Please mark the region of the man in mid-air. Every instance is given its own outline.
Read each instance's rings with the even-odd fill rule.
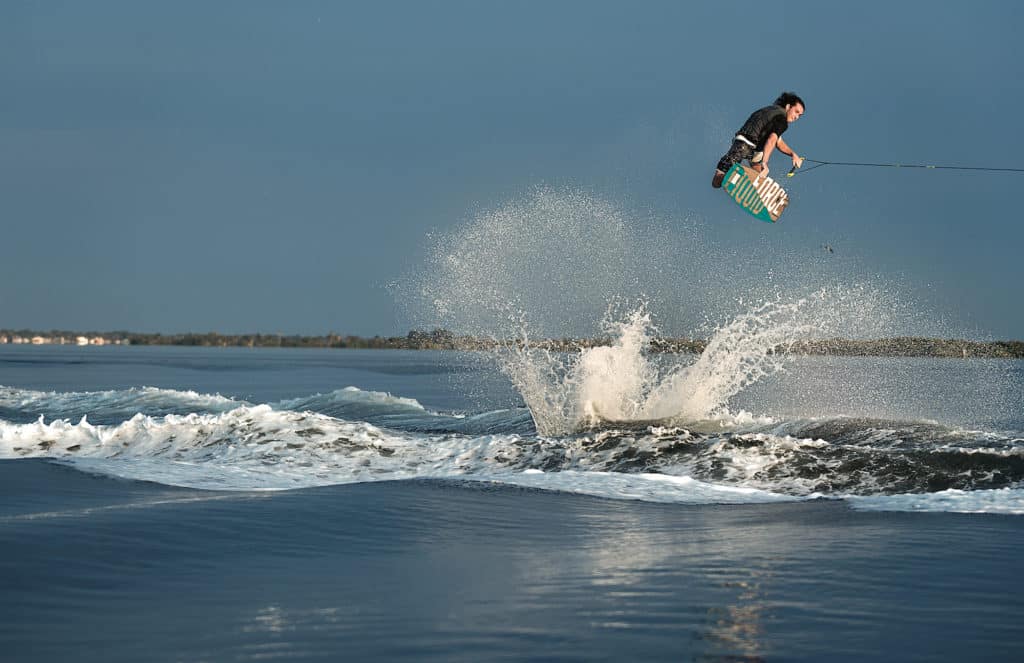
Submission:
[[[799,168],[804,161],[781,137],[790,124],[800,118],[806,108],[803,100],[793,92],[782,92],[773,104],[755,111],[738,131],[729,150],[719,161],[712,182],[713,188],[720,188],[726,173],[733,165],[746,159],[757,172],[766,171],[769,158],[775,149],[792,158],[794,168]]]

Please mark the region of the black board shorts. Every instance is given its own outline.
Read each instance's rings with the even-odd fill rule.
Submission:
[[[717,169],[723,172],[727,172],[735,164],[745,159],[751,162],[752,164],[760,162],[763,155],[762,151],[756,149],[743,141],[736,139],[733,142],[728,152],[718,162]]]

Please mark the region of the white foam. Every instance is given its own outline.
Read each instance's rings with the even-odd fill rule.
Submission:
[[[132,414],[146,407],[161,408],[190,408],[198,410],[221,411],[238,407],[246,402],[215,394],[203,394],[189,390],[177,390],[152,387],[145,387],[117,390],[70,392],[39,391],[0,386],[0,406],[27,411],[51,410],[55,411],[80,410],[132,411]]]
[[[657,474],[627,474],[586,469],[606,462],[602,453],[586,453],[581,440],[557,441],[522,440],[518,435],[426,435],[383,429],[364,422],[349,422],[314,413],[275,410],[267,405],[237,408],[225,413],[134,417],[116,426],[93,425],[84,418],[77,423],[62,420],[24,424],[0,423],[0,458],[54,457],[85,470],[170,485],[223,490],[276,490],[347,483],[418,478],[462,479],[499,482],[610,498],[689,503],[746,503],[790,499],[752,488],[716,486],[684,476]],[[545,472],[524,467],[543,462],[552,452],[565,459],[566,471]]]
[[[998,489],[966,491],[953,489],[930,493],[877,496],[856,496],[847,498],[852,507],[858,510],[871,511],[980,513],[1014,515],[1024,515],[1024,488],[1003,488]]]
[[[586,472],[569,470],[556,472],[544,472],[537,470],[531,470],[511,475],[496,475],[483,478],[513,485],[560,491],[612,499],[637,500],[652,502],[687,504],[755,504],[799,501],[804,498],[781,495],[753,488],[717,485],[700,481],[688,476],[673,476],[653,473],[629,474],[606,472]]]
[[[391,479],[457,476],[502,468],[521,454],[516,434],[472,437],[453,435],[426,435],[387,430],[362,422],[349,422],[314,413],[282,411],[264,405],[238,408],[222,414],[197,414],[150,417],[139,414],[116,426],[93,425],[84,417],[76,425],[63,419],[47,423],[42,418],[31,424],[0,423],[0,458],[48,457],[62,459],[94,471],[102,471],[124,477],[190,487],[243,490],[292,488]]]
[[[316,394],[306,397],[281,401],[273,406],[277,409],[291,410],[308,408],[314,405],[332,404],[337,405],[367,405],[406,409],[425,412],[425,408],[415,399],[395,396],[387,392],[365,391],[353,386],[349,386],[342,389],[336,390],[327,394]]]
[[[117,425],[93,425],[84,416],[78,423],[62,420],[17,424],[0,421],[0,458],[43,457],[57,459],[88,471],[169,485],[218,490],[276,490],[364,482],[426,478],[488,481],[609,498],[688,504],[754,504],[804,500],[816,497],[812,490],[817,479],[797,477],[783,471],[794,456],[828,448],[827,441],[757,433],[708,440],[683,429],[651,427],[639,434],[605,430],[589,436],[552,439],[512,434],[477,435],[417,433],[393,430],[358,421],[347,421],[316,413],[279,410],[263,405],[232,408],[229,412],[155,417],[139,414]],[[863,510],[1024,514],[1024,488],[863,497],[831,494]],[[623,450],[657,459],[666,437],[669,443],[696,444],[700,451],[673,464],[670,456],[655,465],[657,472],[628,473],[607,470],[618,467]],[[708,475],[696,465],[708,461],[725,473],[723,485],[693,478]]]

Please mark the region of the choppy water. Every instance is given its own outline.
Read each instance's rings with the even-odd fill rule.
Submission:
[[[642,355],[634,337],[641,329],[627,324],[618,345],[573,355],[522,353],[492,359],[471,354],[376,351],[253,351],[153,348],[2,348],[0,374],[21,385],[0,388],[0,458],[51,458],[82,470],[185,487],[225,490],[269,490],[405,479],[470,479],[613,498],[683,503],[754,503],[830,498],[845,500],[854,508],[1024,514],[1023,362],[988,360],[800,358],[758,382],[702,367],[703,357]],[[555,395],[511,389],[500,369],[518,361],[518,371],[546,371],[542,387]],[[31,380],[66,385],[61,390],[34,389]],[[320,391],[334,379],[351,384]],[[675,412],[665,403],[678,400]]]

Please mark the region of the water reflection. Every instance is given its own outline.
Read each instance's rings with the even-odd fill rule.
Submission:
[[[707,661],[737,660],[755,662],[764,660],[765,646],[764,642],[765,634],[764,618],[769,605],[765,599],[764,580],[768,574],[762,571],[751,570],[749,579],[724,582],[723,587],[736,592],[733,602],[721,607],[713,607],[708,610],[708,620],[706,633],[701,637],[706,641],[729,652],[729,654],[706,654],[700,659]],[[744,572],[738,571],[738,575]]]
[[[519,592],[529,596],[532,605],[563,605],[574,610],[579,627],[593,632],[614,631],[613,637],[642,638],[654,631],[677,642],[678,654],[704,661],[761,661],[768,653],[766,622],[773,607],[767,596],[776,579],[768,564],[791,553],[799,538],[787,536],[777,528],[768,536],[763,525],[730,522],[725,512],[693,511],[689,528],[680,528],[668,509],[666,521],[660,523],[651,511],[636,511],[610,503],[598,502],[605,510],[578,514],[588,533],[577,548],[557,552],[539,548],[527,556],[529,561],[515,569],[522,575],[513,581]],[[749,557],[753,540],[763,551],[766,545],[771,554],[756,560]]]

